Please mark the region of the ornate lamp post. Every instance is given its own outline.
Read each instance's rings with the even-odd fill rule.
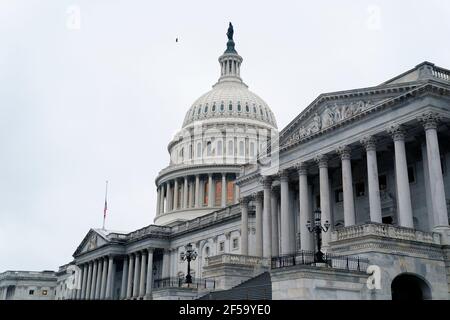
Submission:
[[[309,231],[315,233],[317,242],[317,251],[315,254],[315,258],[316,262],[322,263],[326,263],[325,262],[323,258],[323,254],[321,251],[321,232],[326,232],[329,230],[330,224],[327,219],[322,227],[321,220],[321,211],[320,209],[316,209],[314,213],[314,224],[313,226],[309,220],[308,220],[306,225]]]
[[[197,256],[197,252],[196,252],[192,249],[192,245],[190,243],[185,246],[186,252],[181,252],[180,256],[182,261],[187,261],[188,263],[186,279],[186,283],[188,284],[192,283],[192,278],[190,274],[190,262],[195,260]]]

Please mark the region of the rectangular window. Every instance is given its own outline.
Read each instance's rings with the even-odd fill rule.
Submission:
[[[338,203],[343,202],[343,190],[341,189],[337,189],[339,190],[335,190],[335,202]]]
[[[364,182],[358,182],[360,183],[356,183],[355,186],[356,196],[359,197],[365,196],[365,186]]]
[[[223,241],[222,240],[219,244],[219,251],[222,252],[225,250],[225,242]]]
[[[239,240],[238,238],[234,238],[232,242],[233,250],[237,250],[239,247]]]

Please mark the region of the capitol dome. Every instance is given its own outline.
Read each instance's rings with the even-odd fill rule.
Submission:
[[[266,152],[273,136],[277,134],[277,126],[275,117],[267,104],[257,95],[250,91],[241,78],[240,71],[243,58],[236,52],[233,37],[233,29],[231,22],[227,33],[228,39],[226,51],[219,57],[220,77],[210,90],[195,101],[187,112],[181,129],[168,144],[170,159],[169,165],[160,171],[155,181],[158,193],[155,223],[161,225],[174,225],[212,212],[239,202],[239,187],[234,183],[240,172],[241,166],[254,162]]]

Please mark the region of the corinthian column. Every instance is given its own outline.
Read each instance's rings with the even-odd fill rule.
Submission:
[[[172,194],[173,189],[172,189],[170,181],[167,181],[166,186],[167,184],[167,199],[166,212],[169,212],[173,210],[173,192]]]
[[[188,176],[184,177],[183,198],[183,209],[187,209],[188,207]]]
[[[433,222],[433,230],[438,231],[443,230],[447,230],[449,226],[445,192],[443,178],[437,131],[437,126],[440,119],[439,115],[433,112],[427,112],[420,117],[419,119],[423,124],[425,130],[429,175],[430,182]]]
[[[129,263],[128,260],[128,256],[125,256],[123,260],[123,269],[122,273],[121,290],[120,298],[124,300],[127,296],[127,286],[128,268]]]
[[[140,267],[140,263],[139,254],[137,251],[135,254],[134,277],[133,282],[133,289],[132,291],[133,297],[138,297],[139,295],[139,283]]]
[[[308,188],[307,167],[305,164],[301,163],[297,165],[299,177],[299,202],[300,214],[299,218],[300,230],[300,244],[301,250],[312,251],[314,248],[314,243],[312,238],[312,234],[307,228],[307,222],[311,220],[311,214],[310,210]]]
[[[395,167],[398,197],[399,215],[399,225],[403,227],[414,228],[413,220],[411,200],[409,183],[405,145],[404,131],[400,125],[394,125],[387,129],[394,141],[395,155]]]
[[[278,220],[278,214],[279,216],[278,207],[278,200],[277,189],[279,189],[272,188],[271,197],[271,222],[272,232],[271,230],[272,238],[271,242],[272,248],[272,256],[276,257],[279,256],[279,241]]]
[[[160,203],[161,193],[161,189],[159,186],[157,189],[157,200],[156,215],[157,217],[160,213]]]
[[[147,271],[146,288],[146,299],[150,299],[152,293],[153,279],[153,248],[149,248],[148,251]]]
[[[106,295],[106,286],[108,270],[108,257],[104,257],[103,260],[102,266],[103,266],[102,272],[101,289],[100,295],[100,299],[105,299]]]
[[[262,219],[262,206],[263,196],[261,193],[257,193],[253,196],[255,203],[255,230],[256,228],[255,237],[255,255],[259,257],[263,257],[263,233],[262,226],[263,228]]]
[[[174,184],[174,195],[173,208],[174,212],[176,210],[178,210],[178,197],[179,193],[178,183],[178,179],[175,179]]]
[[[141,259],[140,278],[140,282],[139,295],[140,297],[144,297],[145,293],[146,275],[147,265],[147,252],[145,251],[144,250],[141,254]]]
[[[222,185],[221,190],[222,188],[221,197],[221,205],[222,207],[226,207],[227,201],[226,203],[227,193],[226,177],[226,173],[222,173]]]
[[[355,210],[354,206],[353,185],[352,177],[351,158],[351,148],[347,146],[342,146],[336,150],[339,155],[341,159],[342,173],[343,201],[344,213],[344,223],[345,227],[355,225]]]
[[[114,289],[115,271],[114,256],[109,256],[105,262],[108,261],[108,272],[107,276],[106,293],[106,299],[113,299],[114,297],[113,291]]]
[[[280,184],[281,192],[280,190],[281,212],[280,216],[281,220],[281,255],[289,254],[293,253],[293,244],[291,244],[290,239],[291,238],[290,233],[291,228],[290,227],[289,199],[289,187],[288,183],[289,179],[288,176],[288,172],[285,170],[280,173]]]
[[[213,180],[212,173],[208,174],[208,207],[210,207],[210,208],[214,206],[214,202],[213,187]]]
[[[370,222],[382,223],[381,204],[379,187],[378,170],[377,164],[376,145],[376,139],[372,136],[363,138],[360,142],[365,146],[367,158],[368,182],[369,205],[370,209]]]
[[[241,254],[244,255],[248,255],[248,199],[243,197],[240,201],[241,205]]]
[[[200,178],[198,174],[196,175],[195,176],[195,206],[196,208],[200,208]]]
[[[269,258],[272,256],[272,247],[271,243],[272,237],[271,232],[272,234],[271,225],[272,221],[271,214],[271,193],[272,179],[269,177],[264,177],[263,182],[264,201],[262,223],[263,229],[262,227],[263,255],[264,257]]]
[[[331,223],[331,217],[330,194],[329,180],[328,171],[328,159],[326,155],[320,155],[315,159],[319,167],[320,198],[321,222],[323,226],[327,223]],[[322,246],[324,253],[329,249],[329,245],[331,230],[327,232],[322,233]]]
[[[95,298],[96,286],[97,274],[98,260],[94,260],[93,265],[92,280],[90,296],[89,298],[92,300],[96,299]]]
[[[132,296],[133,280],[134,262],[135,258],[133,254],[130,254],[129,257],[128,277],[127,284],[127,299],[130,299]]]
[[[92,283],[92,271],[93,263],[91,260],[89,263],[88,272],[87,281],[86,292],[85,299],[89,300],[90,298]]]

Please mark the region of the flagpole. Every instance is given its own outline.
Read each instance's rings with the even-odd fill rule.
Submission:
[[[105,230],[105,223],[107,207],[107,199],[108,185],[108,181],[106,181],[105,198],[104,214],[103,219],[103,230]]]

